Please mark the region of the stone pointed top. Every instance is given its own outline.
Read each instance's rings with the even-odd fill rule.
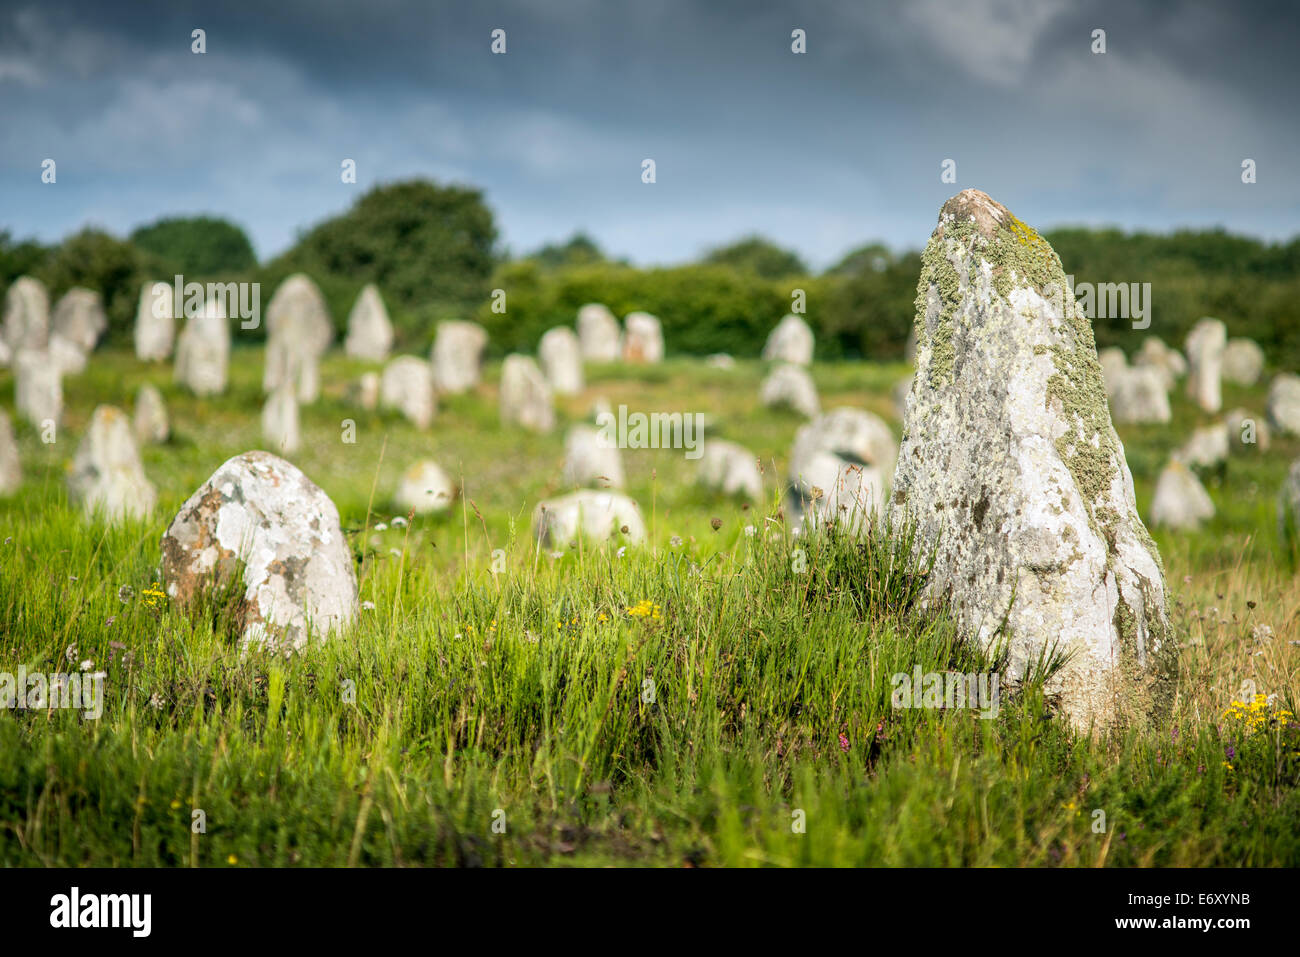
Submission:
[[[975,189],[966,189],[947,200],[939,212],[939,224],[935,232],[941,236],[944,224],[950,217],[957,220],[974,220],[977,229],[984,237],[992,239],[999,226],[1008,227],[1015,217],[1009,210],[982,191]]]

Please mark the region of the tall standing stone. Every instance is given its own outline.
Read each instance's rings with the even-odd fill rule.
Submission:
[[[488,334],[483,327],[475,323],[457,320],[446,320],[438,323],[431,352],[431,359],[435,388],[442,394],[459,394],[474,388],[480,380],[483,353],[488,341]]]
[[[791,314],[784,317],[772,331],[765,344],[762,354],[763,360],[783,362],[803,366],[812,364],[814,349],[814,335],[810,326],[801,317]]]
[[[664,342],[661,324],[658,318],[646,312],[632,312],[625,317],[622,345],[622,357],[625,362],[643,364],[655,364],[662,361],[665,353]]]
[[[1021,680],[1041,660],[1063,652],[1071,657],[1049,682],[1075,727],[1104,726],[1149,713],[1168,698],[1166,658],[1172,651],[1163,572],[1158,553],[1137,512],[1130,472],[1110,418],[1091,326],[1069,293],[1059,259],[1044,239],[984,193],[968,189],[946,202],[924,254],[917,298],[918,364],[891,496],[893,524],[914,523],[918,556],[934,557],[926,588],[931,599],[946,599],[960,632],[991,648],[1005,641],[1010,679]]]
[[[582,306],[579,310],[576,323],[583,358],[587,361],[600,362],[616,362],[620,356],[620,344],[621,334],[618,321],[611,311],[603,304],[593,303]]]
[[[578,336],[566,326],[549,329],[541,338],[538,349],[538,358],[548,381],[556,394],[571,395],[581,392],[584,386],[582,358]]]
[[[542,433],[548,432],[555,426],[555,417],[551,387],[535,361],[530,357],[518,354],[506,356],[502,369],[499,402],[500,420],[503,426],[519,426],[532,431]]]
[[[1200,481],[1182,461],[1174,458],[1162,471],[1157,481],[1150,510],[1150,518],[1153,526],[1185,531],[1198,529],[1201,524],[1214,516],[1215,510],[1213,503]]]
[[[319,397],[319,364],[333,337],[333,329],[325,299],[316,284],[304,274],[298,273],[287,277],[277,289],[266,309],[267,341],[263,382],[264,392],[273,392],[286,382],[291,383],[300,402],[311,403]]]
[[[138,390],[135,402],[133,418],[133,429],[138,445],[166,443],[170,433],[166,407],[160,391],[154,385],[146,383]]]
[[[393,343],[394,331],[383,300],[377,287],[372,282],[362,289],[349,315],[347,336],[345,342],[345,352],[349,357],[381,362],[386,360]]]
[[[50,334],[61,336],[74,345],[84,354],[88,354],[94,350],[108,325],[101,296],[98,292],[74,286],[66,292],[54,307]]]
[[[189,317],[177,341],[174,374],[175,382],[199,396],[219,395],[225,391],[231,345],[231,334],[221,299],[209,299],[198,314]]]
[[[143,518],[150,513],[156,503],[156,491],[146,477],[133,436],[130,421],[124,412],[116,407],[101,405],[94,410],[89,428],[78,448],[69,477],[69,490],[71,499],[81,502],[87,515],[98,515],[112,522],[124,517]]]
[[[1188,395],[1206,412],[1218,412],[1222,406],[1221,389],[1222,365],[1227,341],[1225,324],[1219,320],[1211,318],[1203,318],[1193,328],[1187,337],[1186,350],[1189,364]]]
[[[420,429],[429,428],[436,414],[437,405],[432,372],[428,363],[414,356],[400,356],[388,362],[382,373],[379,392],[379,401],[382,408],[396,409]]]
[[[44,285],[32,277],[23,276],[15,280],[7,290],[4,304],[3,337],[11,353],[15,354],[21,350],[42,350],[47,346],[49,334],[49,297]]]
[[[149,281],[142,286],[133,333],[135,356],[142,361],[166,361],[171,355],[175,338],[174,291],[172,286],[166,283]]]
[[[280,455],[291,455],[299,449],[301,440],[300,432],[298,403],[292,383],[284,382],[271,394],[264,405],[261,419],[263,438],[271,450]]]
[[[192,602],[209,587],[233,584],[237,573],[243,586],[236,618],[243,624],[242,643],[282,651],[304,648],[310,633],[321,638],[346,628],[359,614],[358,589],[352,554],[341,528],[338,511],[327,495],[292,464],[264,451],[253,451],[229,459],[185,502],[161,539],[162,575],[167,594],[183,606]]]
[[[61,369],[47,350],[25,349],[16,353],[13,363],[16,411],[37,429],[43,429],[48,421],[57,426],[61,419],[63,400]]]
[[[0,408],[0,497],[12,495],[19,487],[22,481],[21,458],[9,417],[4,410]]]

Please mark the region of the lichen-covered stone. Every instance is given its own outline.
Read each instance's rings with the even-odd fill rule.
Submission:
[[[606,306],[596,303],[583,305],[578,312],[576,323],[583,358],[587,361],[602,362],[616,362],[620,356],[621,330],[617,319]]]
[[[243,646],[263,645],[276,650],[301,649],[311,636],[323,637],[346,627],[358,614],[358,590],[352,555],[341,529],[337,510],[328,496],[293,465],[267,452],[253,451],[228,459],[183,505],[162,538],[162,573],[167,594],[182,605],[190,603],[213,584],[230,585],[240,574],[243,588],[238,604]]]
[[[1187,389],[1189,397],[1199,405],[1202,410],[1213,413],[1220,411],[1222,404],[1221,390],[1222,368],[1227,341],[1225,324],[1219,320],[1207,317],[1200,320],[1188,335],[1186,346],[1189,369]]]
[[[752,502],[760,501],[763,497],[763,482],[756,455],[748,449],[736,443],[718,439],[709,439],[704,443],[697,473],[698,483],[727,495],[740,496]]]
[[[393,343],[394,331],[382,297],[377,287],[372,282],[362,289],[349,315],[344,349],[349,357],[380,362],[387,359]]]
[[[1197,529],[1205,521],[1213,517],[1215,509],[1212,501],[1201,483],[1186,465],[1176,459],[1167,465],[1158,478],[1150,509],[1151,525],[1184,531]]]
[[[1163,570],[1156,548],[1137,514],[1131,476],[1110,416],[1091,325],[1071,297],[1059,259],[1045,239],[985,194],[968,189],[946,202],[923,256],[917,300],[918,357],[891,498],[893,526],[914,525],[917,554],[934,562],[926,584],[929,599],[945,601],[962,635],[1007,653],[1008,680],[1017,681],[1057,653],[1071,656],[1047,685],[1077,728],[1104,727],[1148,715],[1166,700],[1170,641]]]
[[[175,338],[175,307],[173,286],[167,283],[150,281],[142,285],[133,333],[135,356],[142,361],[164,361],[171,356]]]
[[[538,358],[542,369],[555,394],[570,395],[580,393],[584,386],[583,364],[580,343],[577,335],[568,327],[557,327],[549,330],[540,338],[538,349]]]
[[[532,431],[542,433],[548,432],[555,426],[555,414],[551,387],[535,361],[531,357],[518,354],[506,356],[502,369],[499,399],[500,422],[504,426],[519,426]]]
[[[445,511],[455,498],[456,486],[450,477],[432,460],[423,460],[412,465],[403,474],[394,497],[394,503],[401,510],[418,514],[427,514]]]
[[[760,387],[760,400],[764,406],[771,408],[790,408],[810,418],[820,414],[820,404],[814,383],[808,372],[800,366],[783,364],[775,367],[764,380]]]
[[[798,316],[791,314],[784,317],[772,331],[766,341],[762,354],[763,360],[783,362],[804,366],[812,364],[814,349],[814,334],[808,324]]]
[[[483,327],[475,323],[456,320],[438,322],[431,352],[431,359],[435,388],[442,394],[458,394],[468,391],[477,385],[481,377],[482,354],[488,342],[488,334]]]
[[[385,366],[380,380],[379,399],[381,407],[397,410],[419,428],[424,429],[430,426],[437,412],[437,404],[432,371],[428,363],[414,356],[400,356],[393,359]]]
[[[94,410],[88,430],[79,444],[68,479],[70,499],[81,503],[86,514],[114,521],[124,517],[140,518],[149,515],[156,503],[156,491],[146,477],[134,439],[130,421],[124,412],[116,407],[101,405]]]
[[[136,440],[140,445],[166,442],[170,433],[167,411],[161,392],[154,385],[146,383],[138,390],[135,402],[133,420],[133,430]]]
[[[532,518],[533,533],[544,547],[564,548],[576,543],[580,537],[599,542],[613,539],[635,544],[645,539],[645,526],[635,502],[619,492],[584,489],[540,503],[534,511]]]
[[[632,312],[625,317],[622,344],[622,357],[625,362],[636,364],[654,364],[662,361],[665,353],[664,341],[660,320],[651,314],[643,312]]]

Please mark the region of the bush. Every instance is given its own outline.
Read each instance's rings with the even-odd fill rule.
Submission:
[[[166,218],[136,229],[129,238],[140,251],[153,257],[156,262],[166,267],[156,278],[169,279],[179,273],[194,278],[251,271],[257,264],[253,248],[244,231],[228,221],[213,217],[199,216]]]

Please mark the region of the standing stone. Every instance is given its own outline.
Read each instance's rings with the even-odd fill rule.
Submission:
[[[48,294],[43,284],[34,278],[24,276],[18,278],[10,285],[5,297],[3,327],[3,337],[11,353],[15,355],[21,350],[43,350],[48,343],[49,331],[49,303]]]
[[[606,440],[602,431],[583,425],[575,425],[568,431],[565,441],[565,460],[563,472],[563,483],[569,486],[591,486],[599,488],[621,488],[626,485],[620,452],[617,446]]]
[[[1291,464],[1279,491],[1277,507],[1279,536],[1284,548],[1293,554],[1300,550],[1300,459],[1296,459]]]
[[[198,396],[218,395],[225,391],[231,343],[231,335],[225,314],[224,304],[219,298],[205,302],[202,311],[188,319],[177,341],[174,375],[176,383],[185,387]]]
[[[584,382],[581,349],[578,336],[568,327],[557,327],[549,330],[541,337],[538,350],[538,357],[545,375],[555,394],[572,395],[583,391]]]
[[[427,362],[412,356],[400,356],[390,361],[384,368],[381,379],[379,400],[382,407],[397,410],[420,429],[429,428],[436,414],[437,406],[432,370]]]
[[[816,416],[821,409],[815,386],[809,373],[799,366],[785,364],[776,366],[763,382],[760,388],[760,400],[765,407],[788,407],[810,418]]]
[[[619,538],[633,544],[643,541],[645,537],[645,526],[635,502],[618,492],[583,489],[539,504],[532,515],[533,533],[542,545],[555,548],[569,547],[581,537],[596,541]]]
[[[344,629],[359,613],[356,575],[351,552],[341,530],[338,511],[328,496],[293,465],[267,452],[251,451],[227,460],[182,507],[161,539],[163,579],[168,596],[186,606],[214,583],[228,586],[239,573],[244,587],[236,619],[242,622],[243,646],[258,645],[281,651],[304,648],[310,634],[319,638]]]
[[[697,474],[697,483],[731,496],[740,496],[752,502],[760,501],[763,496],[763,484],[756,455],[737,443],[712,438],[704,443]]]
[[[22,481],[21,459],[10,419],[4,410],[0,408],[0,498],[14,494],[20,486]]]
[[[1300,436],[1300,377],[1290,373],[1283,373],[1276,376],[1271,383],[1267,399],[1267,412],[1269,420],[1276,430],[1285,435]]]
[[[814,334],[808,324],[798,316],[791,314],[785,316],[770,333],[763,350],[762,359],[769,361],[776,361],[808,367],[813,361],[814,343]]]
[[[1114,392],[1128,368],[1128,363],[1125,354],[1121,349],[1114,347],[1108,347],[1099,351],[1098,358],[1102,373],[1103,381],[1108,397],[1113,397]]]
[[[1227,459],[1229,451],[1230,437],[1227,422],[1222,422],[1196,429],[1186,443],[1173,455],[1173,459],[1187,465],[1207,468],[1215,466]]]
[[[169,423],[165,404],[160,391],[154,385],[146,383],[138,390],[134,406],[133,429],[137,443],[141,445],[165,443],[169,436]]]
[[[99,515],[110,521],[115,521],[123,517],[144,518],[152,511],[156,503],[156,491],[146,478],[127,415],[116,407],[101,405],[94,410],[89,429],[79,445],[69,478],[69,493],[73,501],[80,501],[87,516]]]
[[[281,455],[292,455],[300,448],[300,432],[298,403],[292,383],[284,382],[272,393],[264,405],[261,421],[264,440],[273,451]]]
[[[1172,414],[1163,371],[1151,366],[1134,366],[1125,368],[1117,372],[1110,393],[1110,406],[1114,422],[1127,424],[1150,423],[1166,423],[1171,420]],[[1107,385],[1111,387],[1113,380],[1107,380]]]
[[[1159,337],[1152,335],[1145,338],[1141,347],[1134,358],[1134,365],[1155,367],[1163,373],[1167,389],[1172,389],[1175,381],[1187,375],[1187,362],[1182,354],[1166,345]]]
[[[663,360],[665,351],[661,325],[658,318],[646,312],[633,312],[626,316],[624,322],[624,334],[622,344],[622,357],[624,362],[642,364],[657,364]]]
[[[1006,640],[1008,676],[1019,681],[1053,650],[1073,656],[1049,683],[1076,728],[1104,727],[1129,714],[1144,714],[1166,699],[1163,662],[1171,648],[1162,565],[1155,547],[1137,513],[1131,475],[1110,418],[1092,328],[1069,294],[1058,257],[1044,239],[981,191],[967,190],[947,201],[924,253],[917,300],[918,365],[893,484],[891,514],[895,529],[914,522],[917,555],[934,561],[925,588],[932,599],[945,599],[961,633],[990,648]]]
[[[79,346],[59,333],[52,333],[49,337],[46,350],[52,361],[58,368],[63,375],[77,375],[85,371],[88,362],[87,355]]]
[[[709,368],[727,371],[735,368],[735,360],[730,354],[724,353],[715,353],[709,355],[706,359],[706,364]]]
[[[50,334],[61,336],[77,347],[84,354],[88,354],[94,350],[108,326],[107,319],[100,294],[91,290],[75,287],[66,291],[54,308]]]
[[[1221,385],[1222,366],[1226,344],[1226,326],[1219,320],[1205,317],[1194,326],[1187,339],[1186,350],[1189,364],[1188,395],[1206,412],[1216,413],[1222,408]]]
[[[377,287],[372,282],[362,289],[349,315],[347,336],[345,342],[345,352],[348,357],[381,362],[386,360],[393,343],[394,331],[384,303]]]
[[[1150,511],[1152,525],[1178,530],[1194,530],[1216,513],[1213,502],[1196,476],[1181,461],[1173,460],[1163,470],[1158,479]]]
[[[579,310],[576,323],[583,359],[587,361],[600,362],[610,362],[617,361],[621,353],[620,341],[621,335],[619,324],[612,312],[605,305],[592,303],[582,306]]]
[[[53,359],[48,351],[25,349],[16,353],[13,363],[13,371],[15,386],[15,407],[17,412],[38,429],[42,429],[47,420],[57,426],[61,419],[63,397],[61,373],[59,366]]]
[[[1267,451],[1271,443],[1271,431],[1268,423],[1264,417],[1238,407],[1226,413],[1225,418],[1230,448],[1242,451]]]
[[[836,408],[801,427],[796,433],[790,456],[788,475],[787,509],[793,530],[800,531],[806,522],[839,524],[856,533],[864,529],[886,504],[885,491],[895,468],[898,446],[887,424],[873,413],[853,408]]]
[[[480,381],[483,352],[488,342],[488,334],[483,327],[475,323],[457,320],[438,322],[431,352],[431,359],[435,388],[442,394],[459,394],[474,388]]]
[[[333,329],[325,299],[316,284],[304,274],[298,273],[287,277],[277,289],[266,310],[267,341],[263,382],[263,392],[273,392],[286,382],[294,386],[298,400],[303,403],[312,403],[320,396],[319,364],[333,337]]]
[[[1238,385],[1251,386],[1257,383],[1262,375],[1265,358],[1263,350],[1253,340],[1246,338],[1235,338],[1227,341],[1223,357],[1222,374],[1225,379]]]
[[[506,356],[502,369],[500,392],[500,420],[503,426],[517,425],[534,432],[545,433],[554,428],[555,420],[551,388],[536,362],[530,357],[518,354]]]
[[[371,371],[362,374],[358,380],[352,385],[350,392],[351,400],[364,409],[373,410],[378,407],[381,388],[381,377],[379,373]]]
[[[454,499],[456,492],[456,485],[437,464],[429,459],[415,463],[404,472],[394,498],[395,505],[405,512],[413,511],[417,514],[429,514],[446,510]]]
[[[175,325],[173,287],[165,282],[146,282],[141,288],[133,334],[135,354],[141,361],[165,361],[171,356],[175,337]]]

